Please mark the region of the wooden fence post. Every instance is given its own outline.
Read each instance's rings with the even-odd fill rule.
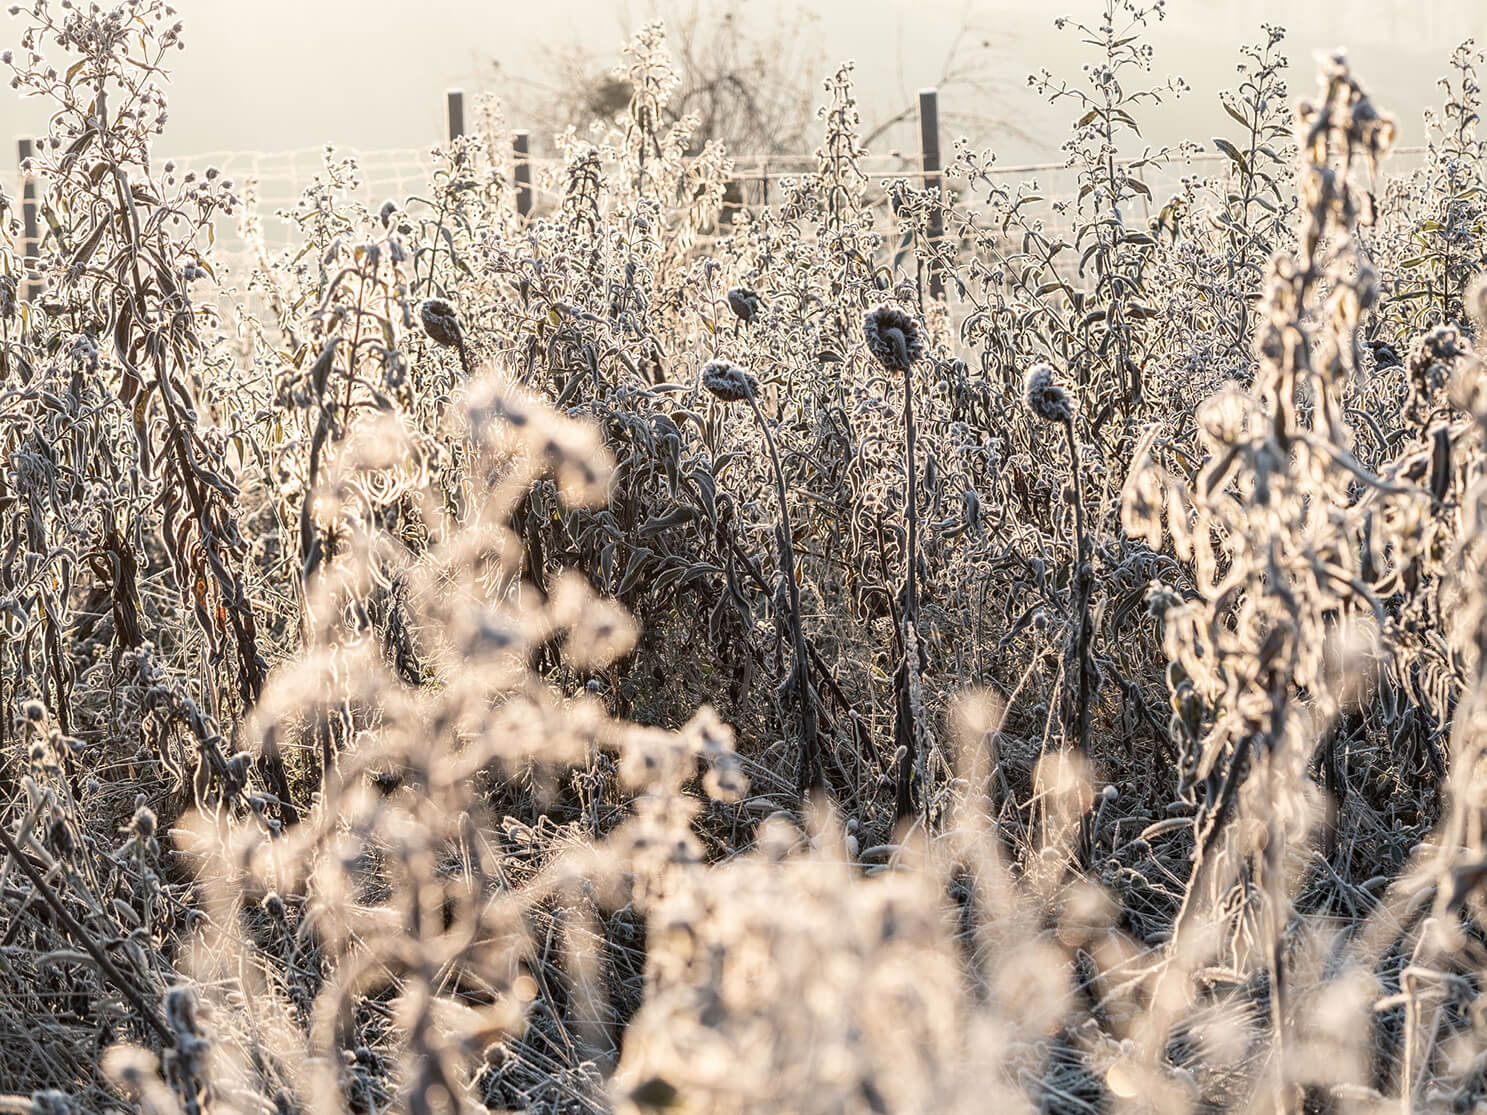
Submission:
[[[519,215],[526,216],[531,213],[533,202],[531,168],[529,156],[529,133],[525,131],[516,131],[512,137],[513,165],[513,176],[516,187],[516,207]]]
[[[34,175],[24,168],[24,163],[33,155],[33,140],[24,137],[18,143],[22,198],[22,280],[18,297],[24,301],[33,301],[40,293],[41,285],[37,277],[37,269],[39,250],[39,228],[37,198],[37,184]]]
[[[940,148],[938,114],[938,96],[936,88],[929,88],[919,91],[919,110],[922,164],[924,175],[924,189],[935,193],[937,205],[930,217],[928,234],[932,249],[937,249],[943,237],[943,215],[938,205],[941,180]],[[929,267],[930,297],[939,299],[944,297],[944,283],[942,271],[932,257]]]
[[[458,89],[451,89],[446,92],[446,105],[448,140],[452,142],[465,134],[464,109],[464,98],[463,91]]]

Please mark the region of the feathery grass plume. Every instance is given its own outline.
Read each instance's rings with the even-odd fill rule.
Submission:
[[[782,633],[792,647],[792,666],[780,689],[785,704],[794,706],[799,742],[796,784],[802,799],[824,784],[817,719],[816,696],[803,624],[787,486],[776,445],[757,400],[757,380],[748,372],[727,360],[713,359],[704,366],[700,377],[705,388],[722,402],[730,403],[747,400],[761,434],[773,469],[781,521],[774,532],[780,568],[779,577],[787,595]],[[775,608],[777,621],[781,618],[777,590]]]
[[[1217,952],[1225,963],[1252,966],[1268,981],[1270,1065],[1257,1086],[1268,1090],[1278,1110],[1295,1110],[1301,1083],[1320,1068],[1301,1054],[1306,1036],[1298,1030],[1293,907],[1297,845],[1308,838],[1319,803],[1306,773],[1309,757],[1341,714],[1346,697],[1327,652],[1355,632],[1375,632],[1386,620],[1383,601],[1363,579],[1360,545],[1375,518],[1419,521],[1430,493],[1361,467],[1340,398],[1353,380],[1360,322],[1380,297],[1376,276],[1356,234],[1363,211],[1347,173],[1360,154],[1371,164],[1388,148],[1393,126],[1377,113],[1340,54],[1322,60],[1320,100],[1298,106],[1301,147],[1298,254],[1277,251],[1270,264],[1253,347],[1260,364],[1250,393],[1222,392],[1200,410],[1199,431],[1209,456],[1186,497],[1163,481],[1174,538],[1181,530],[1194,554],[1196,599],[1167,608],[1162,620],[1174,709],[1181,712],[1184,775],[1195,803],[1193,866],[1168,948],[1170,961],[1156,995],[1170,1006],[1148,1018],[1144,1056],[1157,1064],[1173,1023],[1191,997],[1191,974]],[[1132,501],[1130,526],[1159,537],[1150,497]],[[1198,915],[1205,907],[1223,918],[1220,930]],[[1149,440],[1134,474],[1152,466]],[[1394,543],[1407,553],[1422,543],[1402,536]]]

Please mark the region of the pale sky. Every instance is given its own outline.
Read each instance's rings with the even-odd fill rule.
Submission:
[[[628,0],[177,0],[188,49],[175,55],[170,127],[158,151],[182,155],[225,150],[273,151],[332,142],[364,150],[415,147],[443,138],[443,90],[456,85],[476,92],[497,60],[509,74],[533,74],[539,44],[576,40],[612,58],[626,33],[664,3]],[[1419,117],[1453,44],[1472,34],[1487,42],[1487,3],[1478,0],[1169,0],[1169,16],[1155,34],[1157,72],[1182,74],[1194,89],[1184,103],[1153,116],[1149,134],[1161,142],[1185,135],[1202,140],[1226,127],[1214,101],[1217,89],[1233,83],[1237,45],[1256,38],[1264,19],[1287,26],[1293,93],[1310,91],[1313,49],[1345,44],[1378,103],[1400,116],[1405,142],[1419,141]],[[816,47],[827,62],[855,58],[864,116],[887,114],[937,76],[948,43],[961,23],[975,23],[991,36],[1007,102],[988,110],[1020,121],[1032,138],[1000,140],[1004,163],[1054,156],[1069,110],[1043,107],[1025,85],[1025,75],[1042,65],[1076,74],[1083,57],[1070,36],[1053,30],[1055,15],[1097,16],[1099,0],[817,0]],[[39,126],[45,115],[0,88],[0,125],[12,138]],[[776,0],[749,0],[735,8],[747,23],[793,8]],[[19,22],[0,15],[0,44],[14,45]],[[823,74],[802,75],[814,88]]]

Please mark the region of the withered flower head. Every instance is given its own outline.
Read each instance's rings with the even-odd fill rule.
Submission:
[[[709,392],[722,401],[731,403],[745,400],[757,393],[757,380],[742,368],[726,360],[714,359],[705,366],[702,372],[702,384]]]
[[[420,307],[420,321],[427,335],[436,343],[443,346],[454,347],[459,345],[461,332],[458,316],[454,306],[447,300],[435,297],[425,300]]]
[[[1045,421],[1055,423],[1067,423],[1072,420],[1074,404],[1068,392],[1056,382],[1054,369],[1048,363],[1040,363],[1029,369],[1025,378],[1025,399],[1028,407],[1034,415]]]
[[[751,323],[756,316],[760,307],[760,299],[756,292],[746,287],[737,287],[729,290],[726,295],[730,307],[736,316],[746,324]]]
[[[868,349],[886,370],[898,372],[906,371],[923,356],[925,347],[922,334],[915,320],[901,309],[885,302],[868,312],[864,320],[864,336]]]

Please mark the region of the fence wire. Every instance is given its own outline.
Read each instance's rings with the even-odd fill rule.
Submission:
[[[307,147],[276,152],[222,151],[171,157],[178,174],[193,170],[200,175],[213,166],[240,189],[253,182],[266,245],[271,254],[292,244],[293,226],[277,214],[292,208],[307,187],[326,174],[326,158],[353,159],[358,169],[357,186],[346,192],[374,210],[385,200],[403,201],[411,196],[426,194],[435,168],[437,147],[431,146],[372,150],[333,146]],[[731,177],[736,186],[735,206],[756,207],[780,200],[780,180],[818,171],[816,155],[736,156]],[[1226,170],[1228,157],[1215,152],[1203,152],[1146,168],[1141,177],[1153,194],[1135,216],[1145,221],[1181,189],[1184,177],[1212,177]],[[1023,181],[1036,183],[1037,192],[1051,201],[1075,197],[1078,171],[1062,162],[992,165],[991,178],[1010,186]],[[954,190],[956,182],[943,171],[925,173],[917,156],[895,154],[860,158],[857,167],[875,187],[896,178],[919,184],[932,177]],[[216,255],[232,275],[243,276],[253,263],[233,218],[223,218],[216,227]],[[532,168],[533,211],[540,214],[556,202],[546,184],[560,179],[561,159],[534,157],[527,160]],[[1397,148],[1386,167],[1389,175],[1406,174],[1420,163],[1426,147]],[[1040,215],[1050,233],[1062,232],[1072,218],[1059,216],[1049,204]],[[20,198],[22,176],[17,166],[4,188],[11,197]],[[167,160],[157,155],[156,166]]]

